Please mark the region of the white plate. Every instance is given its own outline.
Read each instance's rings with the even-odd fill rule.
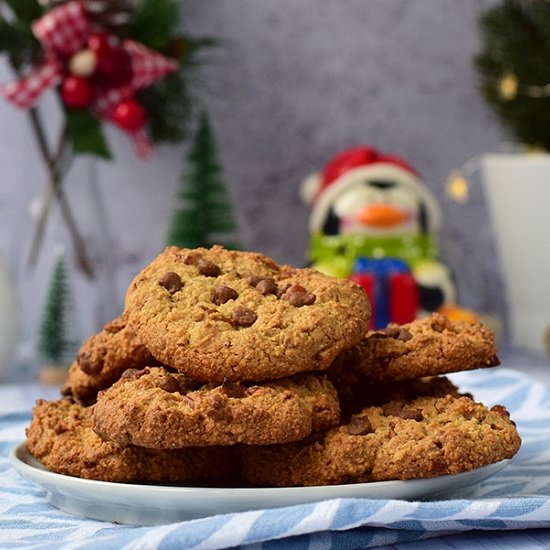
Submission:
[[[171,523],[220,514],[293,505],[338,498],[401,499],[408,500],[447,493],[475,485],[500,471],[510,461],[506,460],[469,472],[428,479],[419,479],[404,481],[390,481],[327,486],[276,488],[217,488],[127,484],[89,480],[49,472],[27,452],[25,444],[21,443],[10,452],[11,463],[20,474],[40,485],[47,491],[49,501],[59,509],[75,515],[105,521],[134,525],[153,525]]]

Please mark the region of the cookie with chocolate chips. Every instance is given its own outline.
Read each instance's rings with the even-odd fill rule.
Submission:
[[[385,330],[368,332],[363,340],[357,345],[346,350],[338,356],[332,367],[336,371],[350,370],[358,372],[371,382],[399,381],[500,365],[493,333],[483,324],[452,321],[443,315],[434,313],[430,316],[404,325],[390,324]]]
[[[241,450],[242,475],[253,485],[283,486],[324,485],[345,483],[426,478],[469,471],[513,456],[519,450],[521,439],[505,408],[498,404],[490,410],[484,405],[473,401],[468,397],[455,397],[447,395],[443,397],[426,396],[408,401],[392,401],[380,406],[367,407],[352,417],[348,423],[331,429],[320,436],[289,444],[260,447],[246,447]]]
[[[84,404],[90,404],[94,402],[99,391],[112,385],[127,368],[134,368],[141,369],[148,365],[153,366],[159,364],[146,348],[133,330],[129,328],[124,320],[118,317],[106,324],[99,333],[88,338],[83,344],[69,370],[67,380],[61,392],[67,395],[71,395],[80,402]]]
[[[117,383],[99,394],[93,415],[94,430],[103,438],[125,445],[129,444],[158,449],[179,448],[189,446],[232,445],[239,443],[263,445],[293,441],[306,437],[314,431],[325,430],[339,423],[339,405],[335,390],[326,377],[303,374],[269,383],[247,384],[225,380],[221,385],[196,383],[181,373],[172,373],[161,367],[127,371]]]
[[[197,380],[221,384],[226,379],[234,381],[258,381],[280,378],[301,372],[326,369],[342,350],[357,343],[366,334],[370,312],[367,297],[362,289],[350,281],[332,278],[310,269],[297,269],[279,265],[264,255],[257,253],[226,250],[219,245],[208,249],[181,249],[169,247],[135,277],[128,290],[126,298],[125,319],[159,361]]]
[[[223,447],[193,448],[157,451],[133,446],[121,446],[115,443],[102,440],[92,429],[91,407],[85,407],[68,399],[56,401],[38,400],[33,410],[32,420],[27,430],[27,448],[33,456],[52,472],[89,479],[119,482],[168,482],[172,483],[233,481],[238,474],[237,459],[232,448]]]

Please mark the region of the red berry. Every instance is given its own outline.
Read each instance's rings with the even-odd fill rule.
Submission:
[[[134,131],[139,129],[145,124],[147,117],[145,110],[138,102],[133,99],[127,99],[120,102],[115,109],[113,116],[113,120],[118,126],[127,131]]]
[[[130,55],[125,49],[121,47],[113,36],[105,33],[96,33],[91,35],[88,41],[88,46],[90,50],[96,54],[97,62],[98,83],[106,87],[117,87],[125,85],[129,83],[133,75]]]
[[[93,102],[95,98],[94,90],[87,78],[79,76],[67,76],[61,86],[61,96],[63,101],[66,106],[74,108],[85,108],[90,106]]]
[[[94,52],[99,57],[103,55],[108,54],[113,48],[117,47],[117,41],[114,36],[104,32],[98,32],[90,35],[88,39],[88,48]]]

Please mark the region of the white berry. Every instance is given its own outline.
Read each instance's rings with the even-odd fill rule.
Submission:
[[[97,65],[97,56],[91,49],[84,49],[73,55],[69,61],[68,67],[71,74],[75,76],[89,77],[94,73]]]

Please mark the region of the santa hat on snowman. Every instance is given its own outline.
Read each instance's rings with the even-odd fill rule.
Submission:
[[[440,228],[441,218],[439,207],[433,195],[421,180],[418,174],[406,161],[395,155],[383,154],[371,146],[356,146],[339,153],[327,164],[321,173],[311,174],[301,185],[301,195],[305,202],[311,205],[310,228],[311,233],[336,234],[357,232],[381,235],[413,230],[423,233]]]

